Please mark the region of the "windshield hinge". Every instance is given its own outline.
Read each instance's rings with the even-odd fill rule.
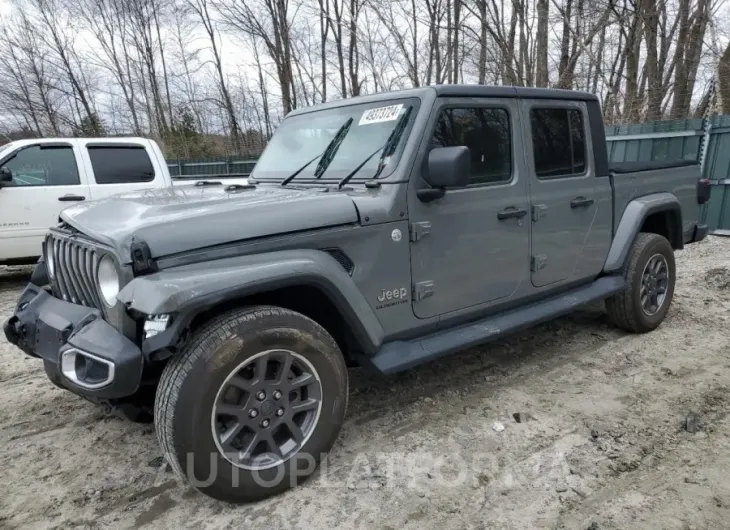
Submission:
[[[416,242],[431,232],[431,222],[425,221],[421,222],[415,222],[410,225],[410,242]]]

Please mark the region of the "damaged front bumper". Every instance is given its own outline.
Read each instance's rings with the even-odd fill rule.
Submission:
[[[26,287],[19,300],[14,314],[4,325],[4,332],[9,342],[17,346],[30,356],[44,360],[50,378],[72,392],[91,398],[112,399],[131,396],[138,390],[142,377],[144,358],[138,346],[105,321],[99,310],[59,300],[40,287],[31,283]]]

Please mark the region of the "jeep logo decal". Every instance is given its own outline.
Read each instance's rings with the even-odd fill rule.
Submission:
[[[400,299],[405,299],[407,296],[407,292],[406,288],[402,287],[400,288],[396,288],[392,290],[383,290],[382,292],[378,297],[378,301],[383,302],[387,300]]]
[[[388,290],[384,288],[377,299],[380,304],[376,306],[376,309],[381,309],[399,304],[406,303],[409,296],[408,290],[404,287]]]

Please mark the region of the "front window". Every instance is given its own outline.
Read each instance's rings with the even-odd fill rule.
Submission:
[[[510,182],[512,174],[512,157],[510,125],[508,112],[504,108],[486,107],[466,107],[446,108],[441,111],[430,144],[431,148],[459,146],[469,147],[471,159],[469,184],[494,184]]]
[[[306,166],[292,181],[292,183],[311,182],[318,177],[323,182],[336,182],[351,175],[352,182],[387,177],[396,167],[410,127],[417,112],[419,100],[415,98],[388,100],[329,109],[293,116],[284,120],[267,146],[252,173],[251,178],[262,180],[272,179],[283,180],[302,168]],[[399,136],[399,142],[384,152],[386,145],[395,136]],[[403,133],[399,135],[392,135],[400,122]]]
[[[9,186],[14,187],[53,186],[78,185],[80,181],[72,146],[41,146],[26,147],[22,149],[2,164],[12,171],[13,179]]]

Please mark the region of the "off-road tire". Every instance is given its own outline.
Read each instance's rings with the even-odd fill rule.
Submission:
[[[343,422],[348,400],[348,378],[344,358],[335,341],[322,327],[304,315],[279,307],[257,306],[230,311],[215,318],[198,330],[186,348],[170,361],[163,371],[155,399],[155,423],[158,440],[167,459],[176,473],[206,495],[228,502],[252,502],[280,493],[296,485],[314,472],[322,456],[330,450],[338,435]],[[321,385],[321,410],[312,433],[295,456],[309,455],[309,464],[299,458],[293,458],[269,469],[253,471],[234,466],[218,450],[211,429],[213,406],[219,389],[232,371],[243,362],[261,352],[274,349],[284,349],[296,352],[307,360],[317,371]]]
[[[617,326],[625,330],[636,333],[642,333],[654,330],[662,323],[670,307],[674,292],[676,276],[676,268],[673,248],[667,239],[660,235],[652,233],[639,233],[633,244],[622,271],[626,284],[625,289],[606,299],[606,307],[609,318]],[[640,292],[643,272],[649,260],[656,254],[661,254],[666,260],[669,272],[668,287],[665,298],[657,313],[649,315],[642,309]]]

